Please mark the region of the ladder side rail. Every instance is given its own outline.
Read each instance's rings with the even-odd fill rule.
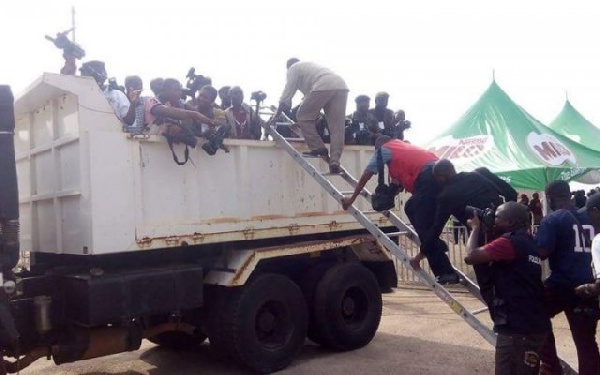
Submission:
[[[409,268],[413,272],[414,272],[422,283],[432,289],[437,296],[450,306],[453,311],[460,316],[485,339],[491,344],[495,346],[496,338],[495,333],[482,323],[473,315],[442,286],[435,281],[435,279],[423,270],[414,270],[410,265],[409,260],[409,256],[366,216],[353,205],[347,209],[376,239],[380,244],[393,254]],[[297,151],[278,133],[273,128],[269,128],[268,131],[275,141],[289,153],[298,163],[307,172],[332,196],[340,203],[343,196],[319,171],[304,159],[304,157]]]

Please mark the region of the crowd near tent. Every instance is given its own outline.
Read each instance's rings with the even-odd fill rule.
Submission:
[[[548,126],[556,132],[569,138],[574,141],[583,145],[588,148],[595,150],[600,151],[600,129],[589,121],[578,111],[573,107],[569,100],[566,100],[562,110],[559,114]]]
[[[454,124],[427,144],[427,148],[441,157],[450,159],[460,171],[468,171],[484,166],[508,181],[514,188],[522,190],[543,190],[546,184],[551,180],[582,181],[589,183],[600,183],[600,174],[595,172],[600,166],[600,151],[589,149],[567,137],[557,133],[534,118],[518,105],[500,88],[496,82],[493,82],[476,103]]]

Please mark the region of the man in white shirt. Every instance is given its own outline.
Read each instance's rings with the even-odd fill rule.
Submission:
[[[296,115],[298,123],[307,144],[311,151],[303,154],[310,156],[322,157],[329,160],[330,173],[340,173],[340,158],[343,150],[345,131],[345,117],[348,88],[344,80],[338,75],[326,68],[311,62],[300,61],[294,57],[287,61],[287,82],[280,99],[279,105],[274,118],[278,118],[281,113],[291,107],[291,100],[298,89],[305,95]],[[330,150],[329,153],[316,128],[316,121],[321,110],[323,109],[328,122],[330,134]]]
[[[588,198],[584,207],[579,210],[579,212],[587,212],[594,228],[595,236],[592,241],[591,249],[592,255],[592,259],[596,281],[594,284],[586,284],[576,287],[576,293],[581,296],[587,296],[591,297],[600,295],[600,193],[596,193]]]
[[[104,62],[96,60],[92,60],[82,64],[80,71],[82,76],[88,76],[93,77],[100,87],[118,119],[122,121],[129,111],[130,103],[128,98],[121,90],[112,88],[110,85],[105,85],[107,75]]]

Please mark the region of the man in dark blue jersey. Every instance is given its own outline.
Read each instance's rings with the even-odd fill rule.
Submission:
[[[536,244],[543,259],[548,258],[551,274],[545,281],[544,306],[551,318],[563,311],[566,315],[577,351],[579,371],[579,375],[600,375],[600,356],[595,336],[598,316],[598,300],[583,299],[575,294],[575,288],[579,285],[593,282],[590,238],[594,237],[594,230],[586,214],[578,212],[571,202],[569,184],[564,181],[551,181],[546,188],[546,195],[550,208],[554,211],[542,220],[536,235]],[[556,351],[554,336],[551,332],[541,355],[542,365],[541,374],[563,374]]]

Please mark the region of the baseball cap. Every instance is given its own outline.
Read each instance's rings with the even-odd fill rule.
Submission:
[[[588,197],[586,203],[584,207],[578,210],[578,212],[583,213],[587,212],[589,209],[594,208],[600,209],[600,193],[595,194]]]

